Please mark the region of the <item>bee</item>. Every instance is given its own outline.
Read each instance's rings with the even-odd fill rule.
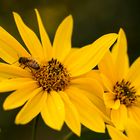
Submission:
[[[40,64],[39,66],[38,62],[35,61],[35,60],[28,57],[19,57],[19,58],[18,62],[22,65],[24,65],[24,68],[27,67],[31,69],[35,69],[36,70],[40,69]]]

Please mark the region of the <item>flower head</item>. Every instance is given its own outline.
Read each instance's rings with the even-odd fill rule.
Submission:
[[[82,124],[94,131],[100,132],[104,132],[105,125],[103,120],[96,106],[92,104],[86,95],[87,91],[83,89],[83,82],[84,80],[82,76],[84,74],[91,70],[101,59],[105,53],[114,42],[118,36],[115,34],[109,34],[103,36],[93,43],[75,51],[76,52],[71,53],[71,40],[73,21],[71,15],[65,18],[63,22],[59,26],[57,30],[54,38],[53,45],[52,45],[46,32],[42,22],[39,14],[37,10],[35,10],[37,17],[40,33],[41,43],[33,31],[25,25],[20,16],[16,13],[14,13],[14,18],[19,32],[28,50],[27,52],[22,45],[18,42],[9,34],[2,28],[0,26],[0,57],[8,64],[0,63],[0,74],[3,79],[1,80],[0,85],[0,92],[15,91],[7,97],[5,101],[3,106],[5,110],[13,109],[18,107],[23,106],[19,113],[17,115],[15,121],[16,124],[25,124],[29,122],[40,113],[45,123],[53,129],[60,130],[64,122],[65,122],[72,131],[78,135],[80,135],[81,125]],[[92,90],[92,92],[99,92],[96,90]],[[86,86],[88,87],[88,83]]]
[[[127,44],[126,37],[124,31],[120,29],[117,42],[112,49],[112,52],[107,52],[104,57],[99,64],[99,69],[101,73],[102,80],[104,84],[105,88],[105,91],[103,96],[106,107],[110,110],[110,116],[112,121],[118,129],[123,130],[124,128],[124,122],[129,118],[135,121],[140,123],[139,119],[140,117],[140,104],[139,100],[140,95],[139,90],[140,92],[140,83],[139,85],[140,77],[139,71],[140,65],[140,58],[137,58],[133,64],[129,67],[129,62],[127,52]]]

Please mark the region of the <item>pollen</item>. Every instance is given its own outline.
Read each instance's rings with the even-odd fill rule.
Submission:
[[[115,99],[116,100],[118,100],[119,99],[121,104],[123,104],[127,106],[127,107],[130,106],[135,103],[137,98],[136,91],[134,86],[132,86],[131,82],[127,81],[126,82],[123,78],[123,80],[119,82],[116,82],[115,86],[113,88],[113,92],[116,94]]]
[[[52,91],[61,91],[65,90],[65,89],[70,83],[70,75],[65,67],[56,59],[53,58],[49,61],[48,61],[46,65],[44,65],[40,66],[40,69],[33,71],[32,72],[33,76],[36,81],[38,81],[39,87],[40,85],[43,89],[43,90],[48,92],[49,94]]]

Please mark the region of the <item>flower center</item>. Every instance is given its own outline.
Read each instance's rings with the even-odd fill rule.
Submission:
[[[40,66],[40,69],[32,71],[33,77],[34,75],[35,80],[37,80],[39,84],[43,89],[44,90],[48,92],[49,93],[54,90],[55,91],[63,91],[70,83],[70,76],[66,68],[56,59],[53,58],[49,61],[48,61],[46,65]]]
[[[134,104],[135,100],[136,102],[137,95],[135,94],[136,92],[135,88],[133,88],[135,87],[130,85],[132,84],[128,81],[125,81],[124,79],[120,82],[116,82],[115,86],[113,88],[113,92],[117,94],[116,95],[115,100],[119,99],[121,104],[123,104],[127,106],[129,106],[133,104]]]

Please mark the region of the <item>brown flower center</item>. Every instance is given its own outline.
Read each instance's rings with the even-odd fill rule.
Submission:
[[[63,91],[70,83],[70,75],[65,67],[56,59],[53,59],[53,58],[49,61],[48,61],[46,65],[40,66],[40,69],[36,70],[33,70],[32,73],[34,77],[34,79],[38,81],[39,85],[43,88],[43,90],[47,91],[49,93],[54,90],[55,91]]]
[[[132,84],[128,81],[126,81],[123,79],[122,81],[118,82],[116,82],[115,86],[113,88],[113,92],[116,93],[115,100],[119,99],[121,104],[123,104],[127,106],[129,106],[135,103],[137,96],[135,93],[136,93],[135,87],[131,85]]]

